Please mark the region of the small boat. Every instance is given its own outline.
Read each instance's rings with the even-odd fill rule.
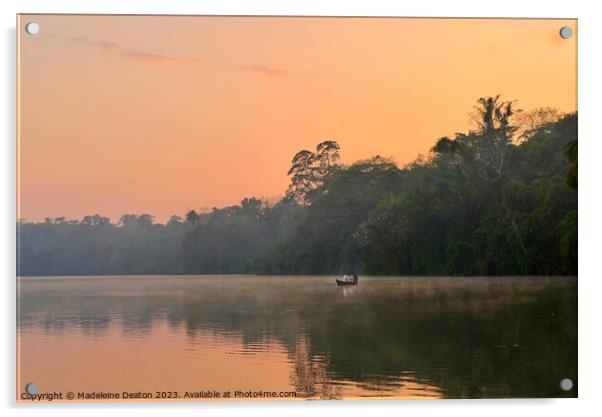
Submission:
[[[336,278],[336,282],[338,286],[353,285],[357,285],[358,283],[358,277],[355,273],[354,275],[345,275],[341,278]]]

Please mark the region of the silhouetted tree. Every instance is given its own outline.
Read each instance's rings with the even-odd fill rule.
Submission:
[[[107,225],[110,223],[110,219],[107,217],[100,216],[99,214],[94,214],[96,215],[89,215],[85,216],[82,220],[82,224],[84,224],[92,226],[98,226]]]
[[[182,224],[183,222],[183,220],[181,216],[176,215],[172,215],[167,223],[167,226],[177,226]]]
[[[301,150],[292,159],[292,165],[288,172],[291,177],[291,183],[287,192],[287,197],[301,203],[309,203],[316,196],[317,192],[326,179],[335,172],[340,166],[340,147],[336,141],[328,140],[322,142],[317,145],[315,153],[308,150]]]
[[[194,210],[189,210],[191,211],[187,212],[185,217],[187,222],[194,223],[196,223],[200,218],[199,214]]]
[[[555,108],[549,107],[542,107],[527,111],[517,110],[512,119],[512,123],[516,128],[514,135],[515,142],[519,143],[526,140],[541,127],[557,122],[564,114]]]

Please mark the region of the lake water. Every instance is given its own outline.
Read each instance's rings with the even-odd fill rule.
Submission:
[[[442,277],[361,277],[358,286],[337,287],[333,277],[189,276],[161,277],[92,277],[20,278],[19,287],[17,390],[23,392],[27,383],[36,383],[38,392],[102,392],[149,392],[159,401],[198,400],[192,393],[243,393],[234,399],[265,398],[259,391],[274,393],[281,399],[288,399],[293,391],[298,399],[552,397],[574,397],[577,393],[577,278],[478,277],[474,278]],[[568,392],[560,390],[559,381],[571,377],[576,386]]]

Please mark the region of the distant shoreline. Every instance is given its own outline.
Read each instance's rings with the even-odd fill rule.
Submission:
[[[178,274],[144,275],[102,274],[104,275],[46,275],[24,276],[16,276],[17,279],[46,279],[61,278],[69,279],[86,278],[163,278],[186,277],[210,278],[217,277],[225,277],[230,278],[241,277],[282,278],[300,277],[329,278],[339,277],[341,274]],[[419,279],[424,278],[522,278],[578,278],[578,275],[359,275],[363,278],[415,278]]]

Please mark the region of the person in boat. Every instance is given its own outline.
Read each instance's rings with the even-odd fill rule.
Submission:
[[[349,274],[345,274],[344,276],[343,274],[342,281],[345,282],[354,282],[354,278],[353,276]]]
[[[342,279],[342,281],[347,282],[356,282],[358,278],[356,273],[352,273],[354,274],[345,274]]]

